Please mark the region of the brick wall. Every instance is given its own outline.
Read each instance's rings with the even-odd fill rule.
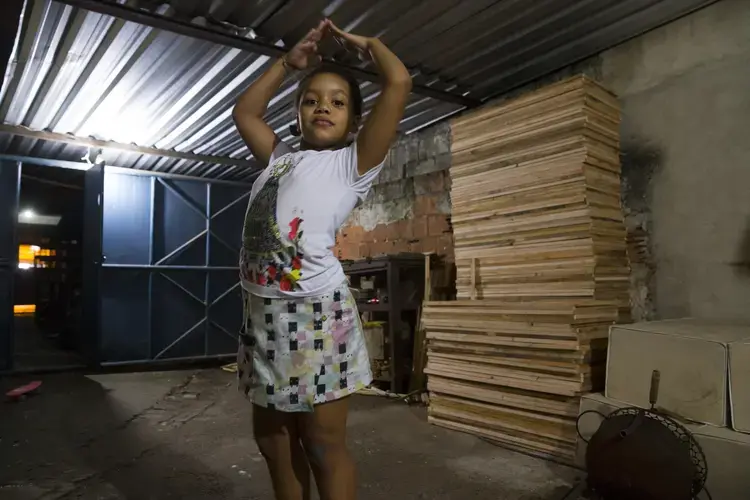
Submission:
[[[404,252],[435,252],[447,261],[453,261],[453,240],[450,219],[451,208],[450,199],[450,126],[447,122],[400,139],[391,150],[383,170],[366,201],[354,211],[339,233],[336,250],[339,259],[357,259]]]

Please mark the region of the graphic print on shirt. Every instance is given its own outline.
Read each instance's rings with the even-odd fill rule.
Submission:
[[[247,210],[243,232],[243,242],[240,267],[243,279],[262,286],[277,288],[284,291],[291,291],[298,288],[298,282],[301,277],[301,261],[303,256],[300,247],[300,243],[303,233],[301,229],[302,220],[299,216],[286,223],[283,234],[276,214],[280,178],[291,172],[296,167],[295,155],[284,155],[273,164],[270,176],[254,198]]]

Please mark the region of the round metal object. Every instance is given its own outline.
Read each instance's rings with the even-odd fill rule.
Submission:
[[[605,500],[692,500],[703,489],[707,474],[706,458],[700,447],[688,430],[672,419],[653,411],[636,408],[621,408],[607,416],[589,442],[586,453],[587,480],[589,486],[596,496]]]

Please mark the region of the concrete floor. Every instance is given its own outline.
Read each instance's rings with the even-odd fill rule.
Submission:
[[[78,354],[72,351],[63,349],[53,340],[45,335],[36,325],[33,315],[21,315],[14,318],[14,369],[19,371],[32,370],[43,370],[58,369],[66,367],[79,367],[84,366],[84,362]]]
[[[0,496],[3,500],[52,499],[148,500],[153,499],[273,499],[265,466],[251,436],[250,405],[236,391],[233,375],[215,369],[198,371],[95,375],[68,374],[43,376],[42,393],[18,403],[0,403]],[[392,499],[561,500],[577,474],[574,470],[495,447],[470,436],[427,425],[424,409],[370,396],[356,396],[350,422],[351,446],[359,466],[360,500]],[[29,379],[7,379],[0,381],[3,391]]]

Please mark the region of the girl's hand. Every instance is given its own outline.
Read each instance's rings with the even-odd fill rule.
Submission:
[[[287,54],[283,56],[283,61],[289,66],[298,70],[304,70],[318,65],[321,61],[321,57],[318,53],[318,43],[323,37],[328,27],[326,21],[322,21],[317,27],[310,30],[307,35],[294,46]]]
[[[338,43],[346,48],[353,48],[362,60],[366,60],[370,59],[370,45],[372,38],[362,36],[349,33],[340,29],[331,20],[327,19],[323,22]]]

